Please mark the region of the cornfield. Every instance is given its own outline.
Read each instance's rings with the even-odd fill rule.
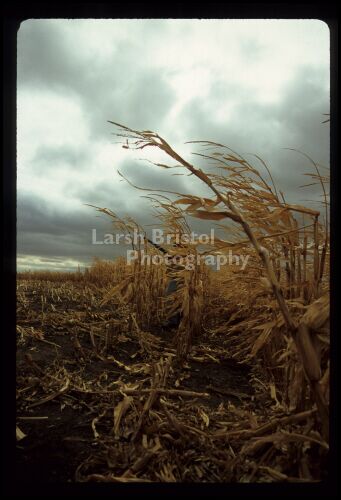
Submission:
[[[179,245],[165,244],[161,250],[173,257],[193,257],[191,266],[160,264],[161,249],[148,239],[147,231],[128,216],[122,218],[107,208],[92,207],[110,218],[115,230],[130,234],[137,230],[144,237],[134,246],[135,258],[129,265],[123,257],[112,262],[95,260],[90,268],[75,273],[35,272],[17,274],[17,343],[18,349],[17,438],[21,451],[20,460],[30,475],[43,456],[30,451],[30,442],[45,440],[49,449],[68,457],[67,472],[63,459],[55,459],[47,474],[53,469],[57,475],[79,482],[315,482],[326,479],[329,445],[329,275],[328,170],[306,157],[312,168],[310,184],[320,184],[323,197],[321,212],[305,206],[289,204],[274,182],[269,167],[259,157],[260,169],[226,146],[209,141],[194,143],[201,148],[197,155],[207,166],[205,171],[184,159],[159,134],[149,131],[137,131],[113,122],[125,149],[158,148],[174,161],[176,165],[154,163],[161,168],[177,168],[199,180],[212,196],[205,197],[192,193],[154,191],[148,196],[164,234],[186,236]],[[190,242],[190,218],[209,221],[227,235],[205,244]],[[244,270],[235,261],[217,270],[206,264],[203,256],[228,257],[230,253],[248,260]],[[170,280],[177,285],[171,294],[164,293]],[[179,319],[175,327],[169,328],[169,320],[176,315]],[[57,442],[51,441],[50,429],[56,430]]]

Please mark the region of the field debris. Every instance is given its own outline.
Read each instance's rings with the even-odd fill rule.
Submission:
[[[42,475],[48,481],[139,483],[160,482],[311,482],[325,479],[328,471],[329,427],[329,240],[327,200],[325,218],[321,223],[319,210],[288,204],[276,186],[266,165],[265,176],[244,158],[225,146],[207,141],[198,143],[205,149],[197,155],[217,169],[208,173],[180,157],[163,138],[151,131],[137,131],[114,123],[127,148],[141,149],[152,146],[160,149],[178,163],[185,171],[201,180],[211,192],[212,198],[180,193],[155,193],[149,197],[159,211],[160,224],[167,233],[192,234],[188,220],[193,217],[212,221],[228,233],[228,239],[217,238],[213,247],[203,248],[192,242],[160,248],[146,238],[136,246],[137,256],[167,252],[178,257],[208,253],[227,255],[231,249],[248,256],[247,266],[242,270],[236,263],[213,270],[201,260],[194,267],[144,264],[138,257],[129,265],[122,257],[108,263],[97,259],[89,269],[72,273],[32,272],[17,274],[17,467],[23,481],[39,481]],[[130,217],[120,218],[108,209],[95,207],[110,218],[115,227],[130,234],[136,229],[146,234]],[[311,176],[324,187],[325,179],[317,169]],[[170,280],[177,284],[169,296],[164,293]]]

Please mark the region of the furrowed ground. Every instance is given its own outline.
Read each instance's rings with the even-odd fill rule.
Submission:
[[[260,361],[240,364],[231,356],[230,339],[216,328],[207,329],[199,339],[195,339],[190,354],[183,363],[176,362],[176,331],[159,327],[145,331],[139,329],[128,307],[118,301],[101,305],[108,288],[85,280],[61,281],[34,278],[34,274],[27,277],[20,276],[17,283],[17,424],[19,431],[24,433],[17,445],[18,478],[22,481],[117,481],[121,482],[166,481],[196,482],[303,481],[319,480],[324,477],[328,446],[316,429],[316,408],[288,413],[279,402]]]

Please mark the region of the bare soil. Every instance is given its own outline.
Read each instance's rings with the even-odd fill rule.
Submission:
[[[17,441],[17,479],[22,483],[98,481],[142,481],[221,482],[245,480],[277,480],[272,476],[262,479],[267,472],[258,471],[257,463],[277,453],[271,443],[266,443],[248,459],[238,453],[250,440],[226,440],[224,428],[235,433],[243,425],[251,429],[268,422],[274,411],[269,392],[253,382],[255,373],[261,378],[260,367],[239,364],[227,354],[223,338],[211,338],[208,331],[201,339],[196,339],[188,359],[179,364],[175,360],[176,331],[155,327],[146,332],[135,332],[122,312],[113,305],[102,307],[100,303],[100,291],[94,289],[84,301],[82,286],[59,284],[49,285],[29,281],[18,284],[17,343],[17,425],[25,436]],[[149,401],[155,373],[167,364],[171,359],[171,367],[160,386],[165,391]],[[294,457],[284,451],[278,462],[284,475],[299,474]],[[130,406],[117,425],[117,412],[126,397],[132,398]],[[114,330],[108,337],[108,322],[113,320],[126,327]],[[317,445],[312,450],[312,461],[321,464],[320,449]]]

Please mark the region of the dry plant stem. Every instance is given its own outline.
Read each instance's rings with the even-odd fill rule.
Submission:
[[[318,216],[315,216],[314,225],[314,299],[318,298],[319,288],[319,267],[320,263],[319,258],[319,245],[318,224]]]
[[[69,387],[70,383],[70,380],[68,379],[62,388],[58,391],[48,396],[37,402],[31,404],[26,407],[31,408],[32,408],[40,405],[50,401],[61,395],[66,392]]]
[[[226,213],[226,217],[230,218],[240,224],[260,258],[267,273],[271,286],[272,290],[284,319],[286,325],[295,343],[297,343],[297,336],[296,338],[297,327],[291,316],[274,271],[269,258],[268,252],[264,247],[260,246],[250,226],[243,216],[231,200],[228,194],[222,195],[216,188],[209,177],[201,170],[196,168],[185,160],[172,149],[166,141],[157,135],[157,138],[162,142],[160,144],[152,138],[153,143],[185,167],[194,175],[203,181],[215,194],[218,200],[224,204],[230,211]],[[322,423],[324,437],[328,439],[329,433],[329,424],[328,409],[317,382],[309,377],[309,364],[305,364],[306,359],[301,359],[308,377],[310,385],[315,397]],[[318,215],[315,215],[314,230],[315,249],[314,256],[314,272],[315,296],[318,292],[319,269],[318,238]]]
[[[215,204],[222,203],[229,210],[218,213],[223,217],[231,219],[241,226],[256,252],[264,267],[273,293],[283,317],[286,326],[290,333],[301,356],[302,363],[317,404],[322,423],[324,436],[328,436],[328,409],[320,389],[318,376],[321,375],[315,362],[311,362],[309,355],[311,351],[309,326],[300,324],[299,332],[287,305],[269,256],[268,250],[259,244],[256,234],[240,210],[231,199],[234,191],[228,191],[222,194],[208,175],[185,160],[171,148],[169,144],[157,134],[148,131],[142,132],[135,131],[116,123],[110,122],[120,127],[135,138],[140,139],[139,150],[149,146],[158,147],[190,172],[190,175],[194,175],[205,183],[216,196]],[[318,220],[319,212],[293,205],[289,205],[283,200],[282,207],[287,209],[309,214],[314,217],[314,234],[313,281],[311,290],[307,289],[307,300],[313,294],[316,298],[318,294],[320,271]],[[294,247],[298,242],[293,237],[289,239],[289,247],[286,253],[288,268],[288,289],[289,297],[293,298],[295,294],[294,285],[296,270],[295,256],[293,253]],[[303,257],[304,262],[303,273],[304,279],[306,275],[306,239],[305,237]],[[309,352],[305,352],[306,346]]]
[[[303,298],[306,302],[308,299],[308,286],[306,281],[307,279],[307,236],[308,235],[304,234],[303,249],[302,248],[303,263],[303,284],[304,282],[303,290]]]
[[[230,431],[228,433],[220,431],[214,434],[215,437],[233,437],[237,436],[250,437],[255,437],[260,436],[280,425],[284,425],[297,423],[306,419],[313,416],[316,412],[316,410],[310,410],[286,417],[278,418],[271,421],[255,429]]]
[[[207,393],[204,393],[184,390],[176,389],[151,388],[145,389],[130,389],[128,388],[123,390],[124,393],[128,395],[148,394],[155,390],[155,393],[167,395],[177,395],[187,397],[201,397],[208,398],[211,396]]]
[[[302,362],[303,367],[308,380],[315,397],[315,399],[319,412],[322,424],[324,438],[328,439],[329,435],[329,417],[328,406],[324,396],[321,384],[319,382],[321,379],[321,375],[320,362],[312,342],[310,327],[303,322],[301,322],[298,328],[296,338],[296,343]]]
[[[328,242],[326,241],[323,247],[321,256],[320,265],[320,269],[318,285],[321,283],[324,271],[325,261],[327,249]]]
[[[297,286],[296,295],[297,297],[301,297],[302,276],[301,265],[301,255],[299,250],[296,251],[297,269]]]
[[[278,282],[269,259],[267,250],[263,247],[260,246],[249,225],[237,208],[232,202],[228,195],[224,196],[216,189],[212,182],[206,174],[189,163],[174,151],[163,139],[159,137],[161,144],[159,147],[163,150],[170,156],[187,168],[191,173],[203,181],[214,192],[217,197],[229,210],[226,214],[226,216],[239,223],[248,237],[260,258],[266,270],[273,292],[278,303],[286,324],[293,336],[295,335],[296,327],[292,319],[284,299]]]

